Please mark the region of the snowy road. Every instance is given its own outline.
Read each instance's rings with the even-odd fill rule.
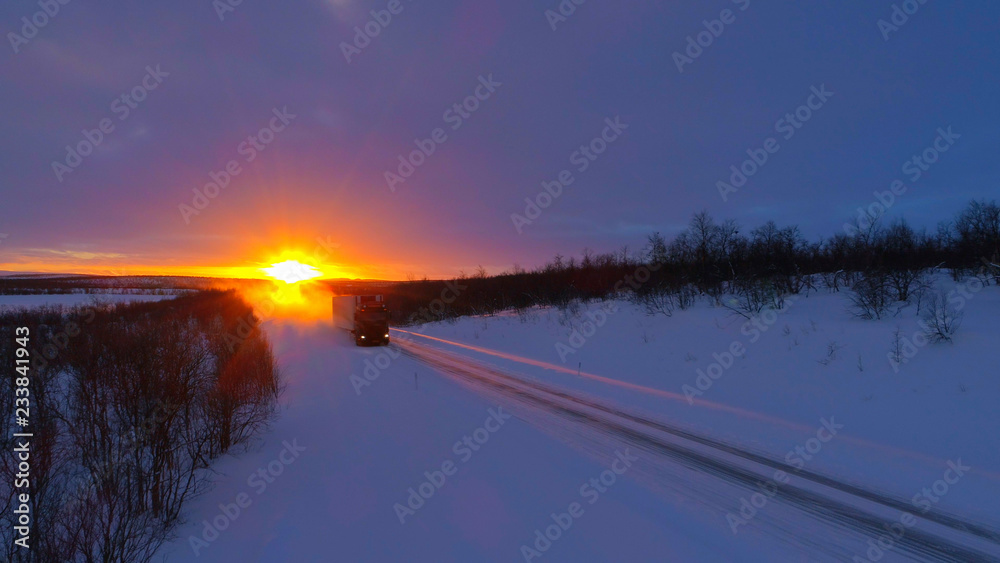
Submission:
[[[469,355],[397,339],[391,347],[357,348],[345,334],[326,324],[276,320],[265,323],[286,381],[282,414],[257,449],[218,461],[214,488],[189,504],[177,540],[159,553],[162,561],[430,561],[851,561],[868,561],[872,541],[882,562],[924,560],[1000,561],[996,531],[936,511],[914,516],[912,526],[900,519],[910,504],[790,466],[758,451],[715,441],[642,414],[629,403],[627,409],[532,381],[502,362],[480,363]],[[770,486],[780,471],[787,473],[791,481]],[[762,482],[774,495],[753,497]],[[741,500],[759,501],[740,515]],[[516,415],[498,425],[495,412]],[[894,540],[890,534],[894,526],[904,532]],[[741,519],[734,532],[729,516]]]
[[[580,485],[608,468],[515,418],[508,421],[468,458],[456,446],[463,438],[475,435],[498,405],[462,388],[428,367],[405,356],[391,357],[387,348],[359,348],[339,330],[327,325],[303,325],[294,321],[265,323],[284,375],[283,412],[258,448],[217,462],[213,489],[189,503],[176,540],[158,553],[159,561],[182,562],[330,562],[446,562],[450,561],[505,562],[522,560],[521,545],[533,543],[535,530],[551,524],[550,513],[564,511],[568,502],[579,497]],[[747,549],[747,541],[713,546],[716,530],[701,536],[691,530],[690,518],[649,497],[644,487],[623,478],[605,494],[546,552],[542,561],[690,561],[706,554],[716,560],[734,560]],[[393,507],[408,503],[409,492],[427,481],[425,476],[450,461],[459,469],[403,523]],[[372,376],[371,385],[357,393],[349,376]],[[305,450],[293,457],[286,454],[285,442]],[[233,509],[241,498],[250,505]]]

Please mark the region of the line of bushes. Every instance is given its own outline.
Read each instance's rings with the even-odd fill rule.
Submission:
[[[12,456],[3,455],[0,465],[0,560],[35,562],[66,561],[147,561],[171,535],[185,501],[205,488],[211,461],[233,448],[245,445],[274,418],[279,390],[279,375],[268,341],[256,326],[250,334],[236,338],[238,323],[253,313],[249,306],[233,292],[207,291],[163,301],[86,307],[22,309],[0,313],[0,357],[13,358],[15,327],[29,327],[32,368],[30,374],[32,444],[30,481],[32,532],[30,552],[14,546],[12,508],[16,468]],[[0,377],[0,450],[13,452],[14,379]]]
[[[670,241],[658,233],[650,234],[645,247],[636,251],[625,248],[613,253],[597,254],[585,249],[581,258],[557,256],[547,264],[530,272],[517,267],[492,277],[482,270],[450,280],[424,280],[401,282],[382,289],[395,324],[409,324],[524,309],[537,305],[566,307],[572,301],[624,297],[639,301],[651,312],[671,313],[675,307],[686,307],[699,295],[706,295],[724,305],[722,295],[735,296],[738,311],[748,313],[776,303],[781,296],[814,289],[818,280],[835,291],[857,288],[867,299],[908,301],[921,284],[920,273],[934,267],[948,268],[956,279],[984,270],[996,284],[1000,278],[1000,217],[1000,208],[995,201],[973,201],[951,221],[942,223],[934,232],[913,229],[904,219],[885,225],[880,217],[869,217],[845,228],[844,232],[820,241],[808,242],[796,226],[780,227],[771,221],[746,233],[734,220],[717,221],[704,211],[693,216],[687,228]]]

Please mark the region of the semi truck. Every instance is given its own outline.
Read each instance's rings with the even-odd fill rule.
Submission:
[[[389,330],[388,326],[389,312],[384,303],[382,295],[367,295],[363,296],[333,296],[333,316],[335,325],[349,331],[353,336],[356,345],[387,345],[389,341]]]

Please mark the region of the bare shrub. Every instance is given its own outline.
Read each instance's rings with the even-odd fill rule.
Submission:
[[[903,335],[901,330],[898,326],[894,332],[894,333],[889,355],[890,359],[897,365],[902,362],[904,354],[903,353]]]
[[[828,343],[827,350],[827,355],[823,358],[817,361],[822,365],[827,366],[836,360],[838,352],[846,346],[840,345],[835,341],[832,341]]]
[[[676,295],[668,290],[664,289],[650,291],[637,295],[635,301],[644,307],[646,314],[651,315],[661,314],[667,317],[671,317],[678,306]]]
[[[895,301],[909,302],[915,290],[919,288],[921,280],[924,276],[920,270],[906,268],[890,270],[886,275],[890,289],[892,290]]]
[[[791,276],[788,285],[790,293],[797,295],[804,291],[807,297],[811,291],[817,291],[816,282],[818,277],[808,274],[796,273],[795,275]]]
[[[929,339],[933,342],[952,342],[954,335],[961,323],[962,313],[948,304],[945,295],[939,292],[929,301],[926,311],[922,317],[924,329]]]
[[[733,297],[722,300],[722,306],[745,318],[750,319],[760,314],[765,308],[782,309],[784,305],[784,296],[771,281],[754,281],[739,285]]]
[[[996,254],[993,254],[991,259],[983,259],[984,265],[984,272],[993,277],[993,283],[996,285],[1000,285],[1000,255]]]
[[[880,319],[886,314],[893,302],[890,285],[885,274],[867,274],[855,283],[852,288],[851,300],[853,305],[853,313],[858,317],[869,320]]]
[[[679,288],[676,294],[677,307],[682,310],[686,310],[695,304],[698,294],[696,289],[689,285],[684,285]]]
[[[557,305],[558,315],[558,322],[564,326],[569,326],[573,319],[579,316],[581,307],[580,301],[576,299],[571,299],[560,303]]]

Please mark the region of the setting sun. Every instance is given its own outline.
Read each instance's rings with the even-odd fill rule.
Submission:
[[[283,281],[289,284],[294,284],[302,281],[319,277],[322,275],[321,271],[315,267],[295,260],[286,260],[286,261],[274,264],[270,267],[260,269],[275,279]]]

